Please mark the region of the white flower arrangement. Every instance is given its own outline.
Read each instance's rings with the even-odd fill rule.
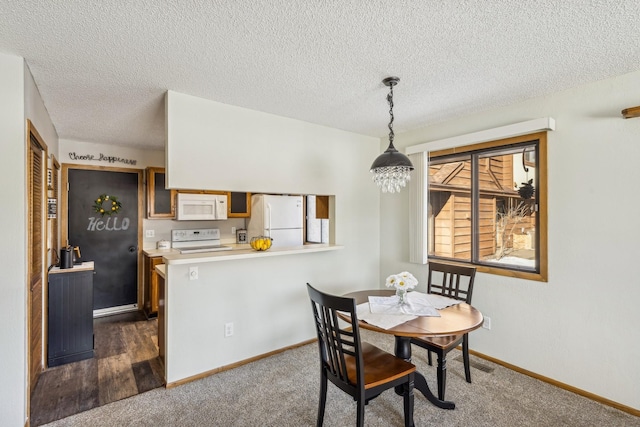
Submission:
[[[405,271],[400,273],[388,276],[385,283],[385,287],[393,287],[397,290],[402,290],[406,292],[407,290],[415,288],[418,283],[417,279],[410,273]]]

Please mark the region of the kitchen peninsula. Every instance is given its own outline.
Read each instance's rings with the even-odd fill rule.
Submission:
[[[234,245],[231,251],[182,254],[174,250],[165,250],[162,257],[164,263],[155,267],[160,278],[159,339],[160,355],[164,362],[167,387],[178,385],[308,341],[314,336],[305,284],[317,281],[326,271],[325,265],[338,257],[341,245],[315,244],[256,251],[246,245]],[[318,265],[314,270],[309,265]]]
[[[312,340],[316,337],[306,286],[308,282],[328,292],[341,293],[384,286],[380,279],[380,217],[381,197],[368,172],[372,159],[379,155],[380,138],[360,135],[305,122],[227,105],[169,90],[165,96],[166,134],[165,145],[167,188],[225,189],[255,194],[306,195],[329,195],[329,244],[341,243],[342,250],[315,250],[316,245],[300,245],[298,250],[277,252],[275,246],[263,253],[217,253],[208,258],[200,254],[166,258],[165,310],[166,314],[166,379],[169,386],[194,379],[243,362]],[[197,279],[190,280],[191,268],[197,269]]]

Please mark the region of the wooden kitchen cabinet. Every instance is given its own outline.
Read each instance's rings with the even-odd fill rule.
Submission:
[[[166,181],[165,168],[149,167],[146,170],[146,177],[147,185],[146,189],[147,209],[147,219],[175,219],[175,198],[176,190],[165,189]]]
[[[159,299],[159,278],[154,266],[162,263],[162,256],[151,257],[147,255],[144,255],[144,312],[148,318],[156,317],[158,315]]]
[[[228,215],[227,213],[228,218],[246,218],[250,217],[251,213],[251,193],[245,192],[227,192],[228,200]]]
[[[181,189],[177,191],[178,193],[197,194],[208,194],[223,195],[227,195],[228,193],[224,191],[210,190],[199,190],[185,189]]]
[[[316,196],[316,216],[315,214],[316,219],[329,219],[329,196]]]

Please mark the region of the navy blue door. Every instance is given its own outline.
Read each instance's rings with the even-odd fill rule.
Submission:
[[[83,261],[95,261],[93,310],[137,304],[138,252],[138,201],[141,196],[140,189],[141,171],[133,169],[129,172],[88,169],[68,169],[68,240],[70,245],[79,247]],[[104,209],[105,213],[97,212],[100,207]],[[99,198],[106,195],[109,199]]]

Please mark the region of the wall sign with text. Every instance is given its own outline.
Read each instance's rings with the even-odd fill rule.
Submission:
[[[130,165],[137,165],[137,160],[133,159],[129,159],[121,157],[115,156],[109,156],[102,153],[97,154],[79,154],[75,152],[70,152],[68,157],[72,160],[77,161],[89,161],[106,162],[111,164],[116,163],[122,163]]]

